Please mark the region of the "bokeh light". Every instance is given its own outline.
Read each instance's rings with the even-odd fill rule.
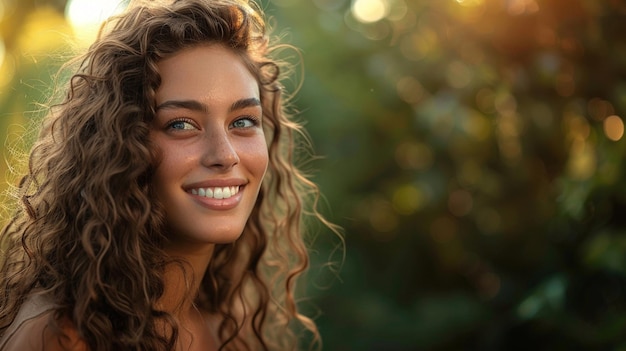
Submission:
[[[624,125],[623,121],[619,116],[615,115],[611,115],[605,119],[603,125],[605,134],[607,138],[613,141],[619,141],[623,137],[624,133]]]
[[[405,1],[401,0],[396,0],[391,7],[387,16],[387,20],[388,19],[392,21],[400,21],[406,18],[407,15],[409,11],[408,7]]]
[[[124,0],[69,0],[66,6],[65,15],[72,27],[77,41],[80,44],[86,45],[90,43],[94,40],[101,25],[107,18],[120,12],[125,8]]]
[[[386,0],[355,0],[352,5],[352,13],[355,18],[359,21],[363,23],[372,23],[380,21],[388,15],[390,6]]]
[[[413,214],[418,210],[424,206],[427,202],[426,194],[422,190],[417,187],[413,185],[408,185],[397,188],[394,193],[392,201],[393,207],[396,211],[398,213],[402,215],[409,215]]]
[[[463,6],[471,7],[475,6],[479,6],[484,4],[484,0],[456,0],[457,3]]]

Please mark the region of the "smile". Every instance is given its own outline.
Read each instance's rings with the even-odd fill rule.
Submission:
[[[239,193],[240,186],[232,186],[228,187],[219,187],[197,188],[191,189],[190,194],[197,195],[202,197],[218,199],[227,199]]]

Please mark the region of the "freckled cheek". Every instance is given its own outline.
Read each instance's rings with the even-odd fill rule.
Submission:
[[[239,157],[243,162],[245,159],[245,163],[250,172],[262,178],[267,170],[269,160],[267,145],[263,137],[258,139],[252,142],[246,143],[240,150]]]
[[[155,185],[159,186],[163,186],[172,181],[179,178],[183,174],[191,167],[195,153],[180,149],[181,148],[160,148],[160,161],[156,169],[154,181]]]

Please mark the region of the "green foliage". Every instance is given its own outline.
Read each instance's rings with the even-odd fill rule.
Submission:
[[[346,228],[347,256],[340,281],[320,293],[322,330],[328,350],[356,349],[361,350],[619,350],[623,348],[626,277],[623,210],[626,203],[621,182],[624,166],[623,118],[625,109],[623,77],[626,73],[625,6],[618,2],[548,0],[544,1],[330,1],[294,2],[271,0],[269,10],[281,25],[292,29],[291,41],[303,50],[306,76],[298,102],[318,150],[326,158],[318,163],[318,179],[327,195],[332,217]],[[372,23],[359,22],[355,17],[358,6],[387,4],[388,17]]]

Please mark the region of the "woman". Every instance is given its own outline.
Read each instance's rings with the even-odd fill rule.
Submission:
[[[298,312],[295,297],[295,280],[309,265],[301,229],[301,214],[309,211],[326,224],[314,209],[318,189],[293,165],[292,154],[301,127],[284,112],[278,63],[270,58],[271,49],[261,14],[245,0],[180,0],[165,4],[132,4],[125,13],[111,20],[85,55],[77,61],[77,73],[71,77],[64,101],[50,109],[39,138],[30,152],[28,173],[20,183],[18,199],[23,204],[2,232],[0,279],[0,350],[285,350],[298,348],[303,330],[308,332],[306,340],[318,345],[319,335],[313,321]],[[305,209],[305,195],[314,194],[310,210]]]

